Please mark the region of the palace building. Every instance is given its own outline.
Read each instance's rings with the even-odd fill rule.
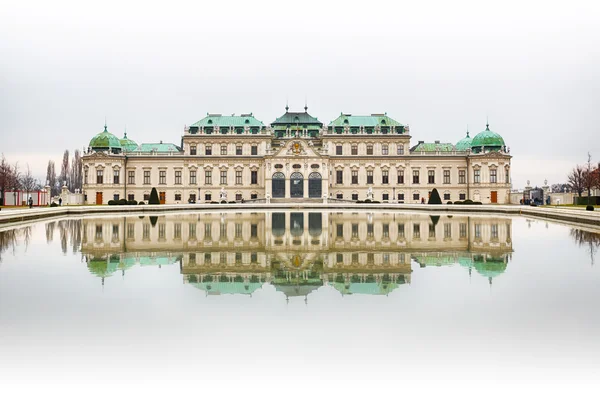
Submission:
[[[267,126],[251,113],[227,116],[211,113],[184,130],[180,145],[169,143],[136,143],[125,134],[122,140],[110,133],[105,124],[104,131],[93,137],[83,158],[84,178],[83,192],[86,204],[105,204],[110,200],[122,199],[148,201],[152,187],[157,189],[161,203],[188,203],[281,201],[290,202],[318,202],[330,199],[353,201],[368,199],[385,203],[419,203],[427,201],[432,190],[437,189],[443,202],[466,200],[503,204],[509,203],[511,155],[502,137],[488,127],[471,139],[468,133],[455,144],[440,141],[411,143],[410,128],[383,113],[361,116],[342,113],[327,125],[309,114],[305,105],[303,112],[290,112],[287,106],[285,113]]]

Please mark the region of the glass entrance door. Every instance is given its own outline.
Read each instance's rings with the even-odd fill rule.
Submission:
[[[272,198],[284,198],[285,196],[285,175],[281,172],[277,172],[273,174],[272,179]]]
[[[303,176],[302,174],[298,172],[293,172],[290,178],[290,196],[293,198],[302,198],[304,195],[304,191],[303,187],[304,183]]]
[[[314,172],[309,175],[308,184],[308,193],[309,198],[322,198],[322,178],[321,174],[317,172]]]

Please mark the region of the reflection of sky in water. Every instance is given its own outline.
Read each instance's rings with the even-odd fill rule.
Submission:
[[[241,381],[284,381],[300,376],[304,380],[372,380],[371,387],[390,379],[435,384],[448,380],[489,387],[482,379],[501,378],[496,387],[508,381],[536,379],[544,384],[598,382],[599,318],[600,274],[591,259],[598,247],[598,236],[564,225],[520,218],[440,217],[432,233],[430,216],[344,215],[324,215],[318,231],[305,214],[303,223],[283,217],[296,234],[263,216],[158,217],[153,228],[148,217],[117,219],[87,219],[35,224],[1,235],[2,261],[0,265],[0,387],[19,380],[25,387],[38,381],[96,381],[102,373],[102,383],[140,378],[148,382],[170,380],[169,387],[197,378],[208,380],[226,378],[232,386],[245,386]],[[195,233],[188,224],[196,222]],[[467,240],[460,238],[466,228]]]

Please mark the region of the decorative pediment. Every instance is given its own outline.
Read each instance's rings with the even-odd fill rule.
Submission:
[[[498,151],[492,151],[479,155],[482,157],[488,158],[491,159],[505,159],[510,156],[509,154],[500,152]]]
[[[321,157],[314,149],[312,145],[311,147],[305,140],[295,139],[283,143],[281,147],[274,157]]]

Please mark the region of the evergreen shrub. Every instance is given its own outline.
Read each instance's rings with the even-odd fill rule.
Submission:
[[[442,204],[442,202],[439,193],[435,187],[432,191],[428,201],[428,204]]]
[[[156,205],[160,204],[160,202],[157,190],[153,187],[151,191],[150,196],[148,203],[150,205],[156,204]]]

